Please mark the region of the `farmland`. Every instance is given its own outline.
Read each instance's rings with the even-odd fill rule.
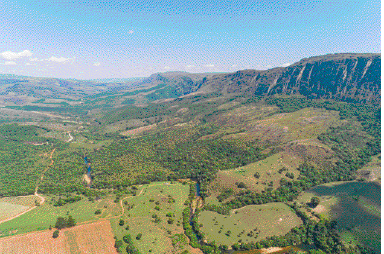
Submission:
[[[82,225],[71,228],[61,230],[58,238],[54,239],[52,236],[53,230],[47,230],[10,237],[0,238],[0,252],[3,253],[15,254],[22,253],[39,254],[44,253],[57,254],[86,253],[117,253],[114,247],[114,240],[109,221],[106,220]]]
[[[54,226],[58,216],[65,216],[68,214],[72,215],[78,223],[97,220],[101,218],[108,218],[119,215],[121,212],[121,208],[119,204],[114,203],[112,197],[92,202],[85,199],[79,201],[71,204],[67,204],[63,206],[53,206],[53,202],[52,197],[48,197],[45,203],[41,206],[36,207],[35,209],[12,220],[0,224],[0,231],[3,236],[26,233],[29,232],[48,229],[50,226]],[[103,210],[101,214],[95,216],[95,211],[99,209]]]
[[[272,203],[264,205],[252,205],[237,209],[231,211],[229,216],[222,215],[209,211],[201,211],[199,218],[199,222],[203,225],[201,229],[203,233],[205,233],[207,240],[211,241],[215,240],[217,243],[229,246],[237,242],[241,242],[245,243],[250,242],[255,242],[264,239],[269,236],[278,235],[283,235],[291,230],[290,229],[301,224],[301,220],[291,208],[282,203]]]
[[[35,206],[35,202],[40,202],[40,198],[36,196],[22,196],[18,197],[5,197],[0,199],[0,221],[2,221],[10,218],[21,213],[26,211],[32,207]]]

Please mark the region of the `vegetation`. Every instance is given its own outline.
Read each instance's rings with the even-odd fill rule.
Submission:
[[[59,230],[55,230],[53,233],[53,237],[52,235],[53,238],[58,238],[59,234]]]
[[[347,246],[342,242],[339,225],[316,214],[311,217],[293,204],[302,192],[322,184],[337,181],[349,181],[355,178],[354,173],[368,163],[372,157],[380,152],[381,110],[380,106],[311,99],[299,97],[272,97],[251,99],[213,94],[178,97],[196,90],[202,84],[187,78],[169,85],[170,81],[160,75],[156,86],[123,91],[115,93],[107,91],[90,97],[78,105],[69,100],[52,104],[46,100],[35,101],[35,105],[13,106],[14,109],[47,113],[46,121],[28,125],[0,124],[0,195],[5,196],[33,195],[35,191],[48,197],[49,202],[29,212],[30,222],[23,216],[0,226],[5,236],[17,228],[21,232],[46,228],[56,222],[55,227],[60,229],[76,225],[76,221],[65,213],[70,211],[80,222],[102,218],[111,218],[116,236],[115,247],[121,251],[125,248],[128,253],[148,252],[144,245],[150,246],[158,241],[151,237],[157,234],[166,239],[159,231],[171,235],[181,222],[192,247],[199,248],[205,253],[223,252],[230,244],[234,250],[245,250],[264,247],[296,245],[302,243],[316,246],[316,251],[328,253],[359,252],[364,253],[365,249],[358,244]],[[222,217],[232,214],[230,210],[275,202],[290,204],[304,224],[296,227],[285,235],[261,237],[262,233],[252,228],[243,233],[236,231],[236,227],[218,228],[215,233],[227,239],[248,239],[248,242],[203,242],[207,237],[205,229],[207,222],[200,224],[198,220],[211,212],[217,212]],[[282,154],[293,143],[308,139],[327,148],[330,156],[319,163],[306,154],[296,166],[280,164],[275,168],[277,181],[265,180],[265,172],[261,170],[251,171],[247,165]],[[315,120],[302,117],[307,123],[308,136],[301,135],[302,128],[293,135],[296,126],[282,121],[278,127],[273,121],[284,114],[299,118],[294,113],[304,108],[316,108],[315,112],[325,112],[341,119],[317,131],[310,130],[313,123],[325,115],[316,116]],[[231,186],[224,185],[216,190],[216,203],[206,202],[202,209],[196,209],[194,216],[190,218],[190,205],[196,205],[194,198],[195,188],[191,184],[188,197],[187,186],[172,181],[190,178],[199,183],[201,197],[206,201],[212,191],[208,187],[223,170],[239,176]],[[92,159],[92,182],[89,186],[82,181],[87,169],[84,162],[84,154]],[[371,212],[373,205],[356,193],[353,200]],[[184,245],[184,234],[171,238],[174,246]],[[59,117],[49,121],[49,114],[58,114],[71,118],[67,121]],[[314,196],[309,205],[315,207],[321,203],[322,199]],[[47,225],[37,225],[38,218],[47,217]],[[152,233],[144,225],[161,230]],[[83,216],[78,217],[80,206],[84,206]],[[136,129],[143,126],[154,127],[144,131]],[[156,101],[168,98],[177,98],[164,102]],[[122,133],[127,130],[133,131],[129,136]],[[108,105],[112,101],[119,101],[118,107],[114,104]],[[259,184],[260,189],[253,188],[252,183]],[[142,103],[148,103],[144,108],[136,106]],[[161,247],[154,247],[152,251],[159,251]],[[68,132],[73,140],[68,141]],[[59,134],[67,138],[58,138]],[[131,218],[140,218],[136,222]],[[221,223],[217,220],[211,223]]]
[[[60,230],[60,229],[72,227],[76,225],[76,222],[74,218],[70,215],[69,214],[68,218],[60,217],[58,217],[56,222],[55,227],[56,228]]]

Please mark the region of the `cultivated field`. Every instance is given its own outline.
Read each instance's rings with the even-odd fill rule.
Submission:
[[[10,218],[23,212],[24,212],[34,206],[36,201],[40,202],[40,198],[32,195],[31,196],[15,197],[5,197],[0,199],[0,221],[2,221]]]
[[[90,253],[94,254],[117,253],[114,247],[114,240],[113,235],[109,221],[105,220],[93,223],[81,225],[71,228],[61,230],[57,239],[52,238],[53,230],[47,230],[40,232],[36,232],[15,236],[3,238],[0,238],[0,253],[15,254],[23,253],[34,254],[57,254]]]
[[[271,204],[259,205],[252,205],[237,209],[231,211],[230,216],[221,215],[210,211],[201,211],[199,218],[199,222],[203,225],[201,229],[205,234],[208,241],[216,241],[217,244],[224,244],[229,246],[239,241],[246,242],[255,242],[264,239],[269,236],[278,235],[283,235],[290,231],[290,229],[301,224],[302,222],[300,218],[296,216],[295,212],[289,207],[282,203],[269,203]]]

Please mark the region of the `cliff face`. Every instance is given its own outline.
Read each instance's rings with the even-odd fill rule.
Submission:
[[[304,59],[292,65],[285,68],[277,68],[264,71],[248,70],[240,71],[230,74],[220,74],[207,79],[204,83],[201,89],[207,92],[219,91],[225,94],[230,93],[242,93],[246,95],[252,94],[261,96],[279,94],[299,94],[310,98],[321,99],[333,99],[351,102],[358,102],[380,104],[381,82],[381,58],[380,54],[334,54],[330,55],[320,56]]]

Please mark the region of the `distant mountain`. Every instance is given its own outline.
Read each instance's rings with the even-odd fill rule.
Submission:
[[[357,102],[373,104],[380,104],[381,82],[381,54],[360,54],[346,53],[344,54],[331,54],[306,58],[285,68],[281,67],[267,70],[243,70],[232,73],[201,73],[175,72],[156,73],[146,78],[118,79],[84,80],[46,78],[39,78],[11,75],[0,75],[0,95],[6,100],[15,100],[16,97],[25,96],[17,100],[30,101],[40,98],[57,98],[86,99],[114,95],[124,96],[133,102],[137,99],[141,102],[148,102],[180,97],[194,93],[233,95],[251,96],[300,95],[315,99],[331,99],[349,102]],[[25,95],[31,99],[26,100]],[[109,104],[114,102],[110,99]]]
[[[199,91],[206,93],[219,92],[223,94],[231,94],[235,93],[247,95],[265,96],[269,95],[282,94],[290,95],[295,94],[303,95],[309,98],[324,99],[332,99],[350,102],[363,102],[376,104],[380,104],[381,82],[381,54],[349,54],[333,54],[302,59],[301,61],[284,68],[276,68],[263,71],[253,70],[243,70],[228,74],[215,75],[205,79]]]

